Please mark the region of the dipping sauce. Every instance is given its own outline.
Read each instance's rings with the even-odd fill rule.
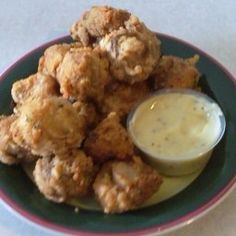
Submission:
[[[222,135],[222,121],[223,113],[217,104],[211,99],[202,93],[189,90],[166,90],[150,97],[140,104],[129,118],[128,129],[135,144],[144,152],[153,157],[171,160],[188,160],[209,151],[218,142]]]

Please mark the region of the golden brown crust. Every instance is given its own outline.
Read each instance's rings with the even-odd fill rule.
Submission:
[[[138,18],[125,11],[114,9],[106,6],[104,7],[95,7],[84,14],[82,18],[71,27],[71,34],[73,38],[81,41],[84,45],[88,46],[88,45],[92,46],[94,41],[99,45],[101,49],[108,53],[107,54],[110,62],[110,70],[114,78],[118,80],[125,81],[131,84],[147,79],[150,74],[153,70],[158,62],[160,55],[160,43],[155,34],[150,31]]]
[[[93,158],[95,162],[100,163],[112,158],[123,160],[128,159],[133,155],[133,151],[134,147],[131,141],[125,128],[121,125],[117,114],[113,112],[108,115],[93,131],[92,130],[85,141],[84,149],[88,155],[89,155]]]
[[[12,134],[10,131],[10,128],[12,124],[16,119],[17,118],[13,115],[9,116],[0,116],[0,162],[10,165],[25,161],[33,161],[38,158],[37,157],[32,155],[30,152],[24,149],[19,146],[13,141]]]
[[[66,53],[64,58],[62,62],[58,68],[57,74],[57,78],[60,85],[61,92],[65,98],[73,98],[81,101],[86,102],[90,100],[95,100],[93,101],[98,102],[103,98],[104,86],[108,83],[109,79],[108,70],[108,62],[99,49],[93,49],[86,47],[88,48],[82,48],[72,49]]]
[[[157,191],[162,182],[162,179],[159,175],[156,170],[141,161],[139,157],[134,156],[133,161],[125,162],[115,160],[107,162],[102,166],[99,172],[96,177],[95,181],[93,185],[94,191],[98,200],[102,206],[105,213],[119,213],[127,211],[136,208],[145,202],[153,193]]]
[[[114,30],[118,29],[122,26],[123,26],[125,21],[129,18],[130,14],[126,11],[106,6],[93,6],[89,11],[85,12],[79,21],[75,22],[72,26],[70,30],[70,33],[73,39],[78,40],[84,45],[86,46],[91,45],[92,42],[97,38],[102,37],[108,33],[112,32]]]
[[[43,99],[29,99],[22,105],[18,109],[18,117],[11,126],[11,131],[13,135],[13,140],[21,147],[31,150],[34,155],[49,156],[53,154],[62,154],[66,153],[72,149],[80,146],[84,138],[85,122],[84,117],[79,115],[75,108],[69,102],[62,98],[56,97],[51,97]]]
[[[128,21],[125,22],[125,28],[121,28],[113,31],[109,34],[104,37],[100,40],[99,45],[103,50],[107,52],[110,63],[110,68],[112,76],[117,80],[124,81],[130,84],[141,81],[146,80],[153,70],[157,64],[159,60],[160,54],[160,43],[155,34],[149,30],[147,28],[144,24],[139,21],[137,17],[131,15]]]
[[[12,97],[15,103],[19,104],[23,104],[25,100],[26,100],[31,97],[35,97],[46,98],[49,96],[54,96],[58,95],[58,84],[56,80],[52,77],[48,75],[40,74],[42,73],[39,73],[31,75],[28,77],[15,82],[12,87],[11,92]]]
[[[142,82],[136,83],[133,85],[131,85],[124,83],[112,81],[105,89],[105,93],[103,102],[100,105],[100,110],[101,110],[103,114],[107,114],[111,112],[116,112],[121,119],[125,118],[126,116],[137,103],[150,93],[150,90],[146,82]]]
[[[173,56],[162,56],[162,57],[153,74],[155,79],[154,89],[169,88],[186,88],[193,89],[197,88],[197,85],[199,80],[200,74],[195,65],[199,61],[199,57],[195,55],[194,57],[185,59],[179,57]]]
[[[56,72],[59,65],[62,61],[66,53],[71,47],[71,45],[69,44],[55,44],[46,49],[43,56],[40,58],[39,62],[38,71],[44,74],[51,75],[49,76],[56,77]]]
[[[88,194],[91,190],[91,185],[95,175],[96,169],[90,157],[88,157],[81,151],[77,151],[70,156],[56,156],[52,158],[50,157],[45,157],[38,160],[35,167],[34,174],[35,181],[39,189],[44,196],[49,199],[56,202],[63,202],[67,200],[72,197],[83,196]]]
[[[93,103],[90,102],[86,103],[79,101],[75,101],[77,102],[73,103],[73,106],[77,111],[79,115],[80,116],[84,117],[84,118],[86,125],[88,128],[89,129],[95,126],[98,122],[100,118],[99,119],[99,114],[97,113],[96,108]]]
[[[40,58],[38,68],[38,72],[39,72],[46,75],[50,75],[50,76],[55,78],[56,76],[58,66],[59,66],[63,59],[66,53],[72,48],[80,48],[82,44],[78,43],[71,43],[69,44],[63,43],[61,44],[56,44],[51,46],[46,49],[42,57]]]

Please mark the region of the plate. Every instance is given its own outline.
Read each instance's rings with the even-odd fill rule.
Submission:
[[[175,229],[189,223],[203,215],[222,201],[235,186],[236,178],[236,143],[235,139],[236,129],[236,82],[227,70],[215,60],[202,51],[181,40],[162,34],[158,34],[162,44],[162,53],[185,57],[189,57],[195,54],[200,55],[200,61],[197,66],[202,73],[200,82],[204,92],[217,101],[221,107],[225,115],[227,128],[224,137],[214,151],[212,157],[205,168],[196,180],[180,193],[169,199],[153,206],[119,215],[106,215],[101,212],[84,210],[74,211],[73,207],[63,204],[59,205],[48,201],[42,196],[34,185],[21,168],[14,166],[7,166],[0,163],[0,198],[17,213],[34,223],[49,229],[70,234],[96,235],[99,233],[102,235],[128,235],[161,234]],[[10,91],[13,82],[20,78],[28,76],[36,71],[39,57],[42,55],[44,50],[52,44],[71,41],[70,36],[65,36],[37,48],[20,59],[13,65],[1,76],[0,83],[0,113],[11,114],[11,96]]]

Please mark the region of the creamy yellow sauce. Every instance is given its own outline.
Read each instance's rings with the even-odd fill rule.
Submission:
[[[189,93],[165,93],[154,96],[142,103],[135,111],[129,123],[129,131],[136,144],[144,151],[153,156],[164,157],[172,159],[183,159],[200,154],[208,149],[217,141],[221,131],[220,115],[220,110],[216,104],[208,100],[204,97]]]

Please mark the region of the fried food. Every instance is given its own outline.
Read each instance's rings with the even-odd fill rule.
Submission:
[[[64,43],[62,44],[56,44],[51,46],[45,50],[44,55],[40,58],[39,62],[38,71],[44,74],[49,75],[55,78],[56,76],[58,66],[59,66],[63,59],[65,55],[74,45],[75,44],[68,44]]]
[[[104,86],[108,83],[109,79],[108,74],[108,62],[99,49],[84,48],[72,49],[66,53],[63,60],[58,68],[57,74],[57,78],[60,85],[60,89],[62,94],[64,98],[73,98],[85,102],[92,100],[98,102],[103,98]]]
[[[72,197],[83,196],[88,194],[91,190],[91,185],[94,178],[95,173],[96,169],[93,163],[91,158],[86,156],[83,151],[77,151],[70,156],[44,157],[38,160],[35,167],[34,174],[35,181],[40,191],[46,198],[55,202],[63,202],[67,200]]]
[[[71,28],[70,33],[73,39],[80,41],[84,46],[90,45],[99,38],[105,36],[106,34],[118,29],[122,26],[124,26],[124,22],[129,19],[130,13],[126,11],[106,6],[94,6],[88,11],[84,13],[80,20],[74,23]]]
[[[66,53],[71,47],[71,45],[69,44],[55,44],[46,49],[43,56],[40,58],[39,62],[38,71],[51,76],[54,77],[56,77],[56,72],[59,65],[62,61]]]
[[[173,56],[162,56],[160,62],[157,66],[154,73],[155,82],[154,87],[155,89],[168,88],[186,88],[193,89],[197,88],[198,82],[200,77],[200,73],[196,67],[196,63],[198,62],[199,58],[200,57],[196,55],[192,57],[185,59],[179,57]]]
[[[13,141],[12,134],[13,133],[9,132],[11,125],[16,119],[17,118],[13,115],[9,116],[0,116],[0,162],[4,163],[9,165],[16,164],[23,161],[32,161],[36,159],[37,159],[37,157],[31,154],[29,150],[26,150],[20,147]]]
[[[72,149],[80,147],[85,135],[85,121],[83,116],[80,116],[71,103],[60,97],[49,97],[44,99],[29,99],[22,105],[18,109],[18,117],[11,126],[11,131],[13,135],[13,140],[20,146],[26,149],[31,150],[33,154],[43,156],[49,156],[53,154],[58,154],[58,155],[66,153]]]
[[[127,83],[115,82],[114,81],[108,85],[105,89],[105,93],[103,102],[99,105],[101,105],[100,110],[101,110],[103,114],[108,114],[111,112],[116,112],[121,119],[125,118],[126,116],[134,106],[137,103],[150,93],[150,90],[146,82],[142,82],[136,83],[133,85],[125,84]]]
[[[196,67],[198,56],[185,59],[174,56],[160,56],[160,42],[155,33],[151,31],[135,16],[126,11],[106,6],[96,6],[85,12],[81,19],[73,24],[70,30],[71,37],[78,42],[56,44],[47,48],[39,60],[38,69],[34,74],[13,84],[11,94],[16,105],[11,116],[0,116],[0,162],[11,165],[28,161],[37,161],[34,171],[35,182],[40,191],[46,198],[55,202],[65,202],[74,198],[94,193],[106,213],[122,213],[139,207],[156,191],[162,183],[162,179],[156,170],[144,163],[140,157],[136,156],[138,152],[133,143],[124,124],[128,114],[136,105],[153,91],[162,88],[187,88],[196,89],[200,75]]]
[[[132,161],[127,162],[119,161],[115,160],[107,162],[103,165],[97,175],[93,186],[95,194],[98,200],[103,207],[105,213],[121,213],[136,208],[145,202],[153,193],[157,191],[162,182],[162,179],[159,175],[156,170],[142,162],[139,157],[134,156]]]
[[[40,74],[42,73],[39,73],[31,75],[28,77],[15,82],[12,87],[11,94],[13,99],[15,103],[19,104],[23,104],[25,100],[26,100],[30,97],[36,97],[45,98],[49,96],[54,96],[58,95],[58,84],[56,80],[52,77],[48,75]]]
[[[98,125],[94,130],[90,132],[84,144],[84,149],[87,154],[93,158],[96,163],[101,163],[112,158],[123,160],[129,159],[133,155],[133,151],[134,147],[130,139],[126,130],[120,123],[119,118],[116,113],[112,112],[103,120]]]
[[[145,80],[146,80],[157,64],[160,56],[160,43],[155,34],[149,30],[147,28],[144,24],[139,21],[137,17],[131,15],[128,21],[125,22],[125,28],[120,28],[111,32],[111,33],[106,35],[99,41],[99,45],[103,50],[107,52],[110,63],[110,70],[113,77],[118,80],[127,82],[127,83],[131,84]]]
[[[95,42],[100,46],[100,48],[107,52],[110,63],[110,69],[112,74],[115,79],[128,82],[130,84],[147,79],[149,75],[153,70],[158,62],[160,55],[160,43],[155,34],[150,31],[144,24],[140,22],[138,18],[126,11],[120,10],[104,6],[106,7],[94,7],[89,11],[84,14],[82,18],[71,27],[71,32],[72,38],[80,41],[83,45],[90,46]]]
[[[86,122],[86,126],[89,128],[94,127],[97,123],[99,120],[99,116],[96,111],[96,107],[90,102],[91,103],[86,103],[79,101],[75,101],[77,102],[73,103],[73,106],[77,111],[79,115],[80,116],[84,117],[84,119]]]

